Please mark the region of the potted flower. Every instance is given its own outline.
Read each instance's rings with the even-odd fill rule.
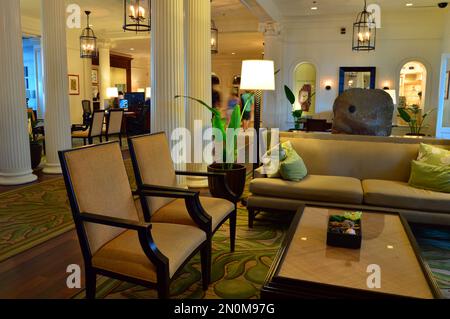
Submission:
[[[244,190],[246,179],[246,166],[237,163],[237,137],[239,130],[241,127],[242,120],[247,104],[242,110],[239,104],[234,109],[229,123],[227,124],[220,111],[210,106],[201,100],[187,96],[177,96],[174,98],[186,98],[194,101],[200,104],[209,110],[213,114],[212,127],[221,132],[220,136],[215,136],[216,143],[222,142],[223,146],[223,159],[222,163],[214,163],[208,166],[208,172],[221,173],[225,173],[228,186],[238,199],[242,196]],[[211,194],[216,197],[226,197],[227,193],[224,193],[224,185],[220,185],[219,179],[209,178],[209,189]],[[235,131],[234,135],[235,143],[233,143],[234,147],[228,147],[227,138],[227,129],[231,129]],[[231,158],[234,160],[231,164],[226,160]]]
[[[430,110],[422,115],[422,109],[417,105],[413,105],[408,107],[399,107],[398,109],[399,117],[408,124],[410,131],[407,135],[412,136],[426,136],[421,131],[429,125],[425,125],[425,120],[435,109]]]

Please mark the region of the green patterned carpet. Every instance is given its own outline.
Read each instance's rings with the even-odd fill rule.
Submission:
[[[238,222],[236,250],[233,254],[229,252],[229,229],[227,223],[216,233],[213,243],[213,266],[212,275],[213,283],[205,294],[201,288],[201,277],[199,256],[194,257],[184,270],[172,283],[171,294],[173,298],[230,298],[243,299],[258,298],[260,289],[269,268],[282,242],[285,232],[290,225],[291,214],[277,215],[266,214],[260,218],[253,229],[248,229],[246,209],[240,207],[238,214]],[[16,190],[11,192],[0,194],[0,262],[70,230],[74,227],[63,180],[60,178]],[[413,225],[413,229],[424,256],[428,262],[444,294],[450,299],[450,229],[436,229],[419,225]],[[98,298],[156,298],[156,291],[103,277],[98,280]],[[131,161],[126,161],[127,170],[131,176]],[[75,298],[84,298],[84,292],[76,295]]]

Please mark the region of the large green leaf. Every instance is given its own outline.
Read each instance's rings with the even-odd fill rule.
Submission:
[[[402,108],[398,108],[398,111],[400,116],[405,122],[409,123],[411,122],[411,118],[410,114],[405,110],[407,109]]]
[[[291,105],[295,104],[295,100],[296,100],[295,96],[291,89],[286,85],[284,87],[286,96],[290,103]]]

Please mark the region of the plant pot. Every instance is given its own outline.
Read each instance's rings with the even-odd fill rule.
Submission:
[[[208,172],[219,173],[226,173],[226,180],[229,187],[233,192],[236,196],[236,199],[239,199],[242,195],[245,187],[246,177],[246,167],[242,165],[238,164],[234,164],[232,169],[224,169],[221,164],[213,164],[208,167]],[[209,189],[212,196],[220,198],[227,198],[227,193],[223,184],[218,178],[213,177],[209,177]]]
[[[42,152],[43,148],[41,144],[35,142],[31,142],[33,143],[30,143],[30,147],[31,161],[33,171],[35,169],[40,165],[42,156]]]

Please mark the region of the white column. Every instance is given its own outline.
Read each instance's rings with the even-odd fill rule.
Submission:
[[[185,48],[186,70],[186,95],[200,99],[204,101],[210,106],[212,102],[211,71],[211,8],[210,0],[185,0]],[[211,121],[212,115],[210,111],[198,103],[190,100],[186,100],[186,127],[190,131],[193,138],[202,140],[203,130],[211,126]],[[208,187],[208,179],[192,177],[187,179],[187,182],[190,187]],[[187,166],[189,171],[206,171],[206,164],[201,164],[197,163]],[[203,148],[195,149],[192,144],[192,162],[196,162],[194,156],[198,154],[198,160],[202,161]],[[200,121],[197,125],[197,130],[195,127],[195,121]],[[197,146],[203,146],[199,142]],[[193,134],[198,131],[197,135]]]
[[[183,0],[152,0],[152,35],[151,40],[152,52],[151,56],[152,110],[152,132],[156,132],[165,131],[169,139],[174,129],[185,127],[185,101],[182,99],[175,99],[175,95],[184,95],[184,83],[185,67],[184,63],[183,22]]]
[[[58,155],[58,151],[72,148],[71,137],[71,130],[70,111],[68,91],[67,47],[66,40],[66,30],[65,5],[64,1],[56,0],[41,0],[42,37],[43,61],[45,97],[46,112],[45,113],[45,128],[46,150],[47,162],[43,171],[46,174],[61,174],[61,169]]]
[[[282,74],[280,69],[282,68],[282,45],[280,36],[281,28],[278,23],[270,22],[268,23],[263,23],[259,25],[260,30],[264,35],[264,41],[265,45],[264,52],[264,58],[267,60],[273,60],[275,64],[275,71],[280,70],[280,72],[275,76],[277,91],[265,91],[263,94],[263,106],[262,115],[263,127],[268,128],[281,128],[281,114],[285,114],[279,111],[283,104],[279,104],[277,92],[284,92],[284,85],[282,82]]]
[[[83,76],[84,74],[83,98],[84,100],[88,100],[92,102],[93,95],[92,94],[92,61],[90,58],[87,58],[83,59]]]
[[[106,94],[107,90],[111,85],[111,78],[110,71],[111,73],[110,64],[110,46],[111,46],[109,41],[99,41],[99,66],[100,88],[100,108],[103,109],[104,107],[104,100],[108,99]]]
[[[31,166],[29,138],[27,131],[26,99],[25,92],[23,56],[22,42],[20,1],[12,0],[2,1],[2,8],[0,11],[0,62],[0,94],[1,98],[0,103],[0,185],[18,185],[28,183],[35,181],[38,178],[32,174]]]

